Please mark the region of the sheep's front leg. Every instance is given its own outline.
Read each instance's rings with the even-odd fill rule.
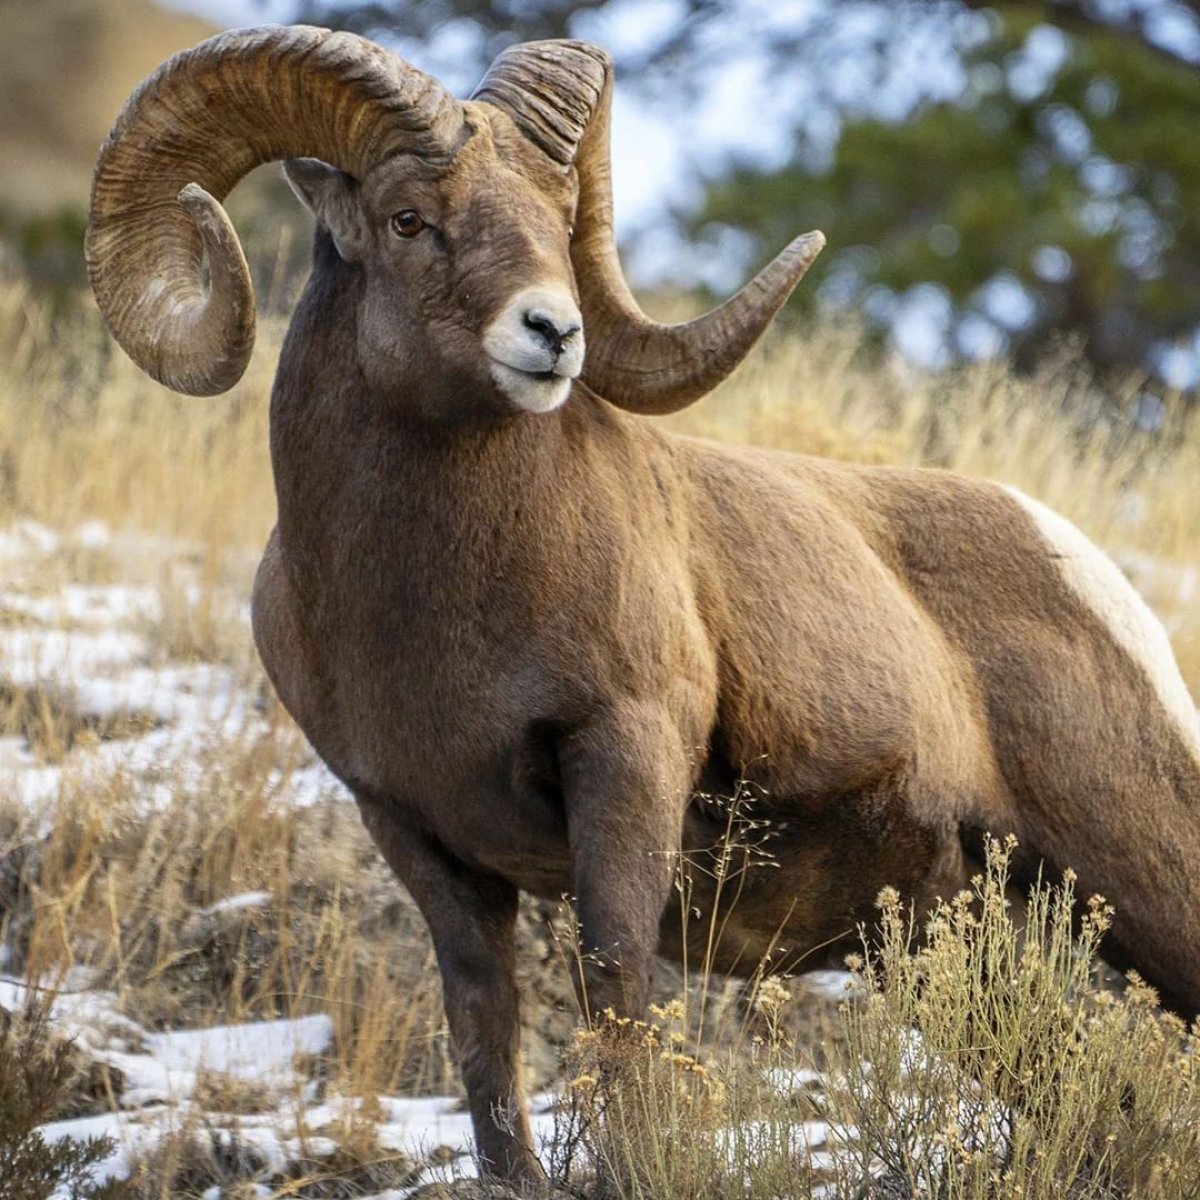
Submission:
[[[389,801],[358,798],[364,822],[390,866],[407,887],[429,925],[442,977],[445,1009],[472,1116],[478,1155],[485,1172],[512,1182],[527,1183],[543,1180],[545,1175],[533,1151],[526,1102],[521,1088],[518,995],[515,979],[515,927],[518,899],[517,889],[499,877],[470,868],[448,854],[440,845],[407,825]]]
[[[682,812],[690,786],[688,761],[676,729],[658,710],[641,705],[627,707],[568,736],[559,750],[569,835],[575,905],[580,927],[582,955],[576,981],[585,1015],[591,1020],[611,1009],[618,1016],[644,1016],[661,920],[672,887],[681,834]]]

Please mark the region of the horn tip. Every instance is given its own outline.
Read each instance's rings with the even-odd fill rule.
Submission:
[[[219,203],[206,189],[194,182],[189,182],[177,194],[177,201],[199,223],[202,217],[209,216],[219,208]]]
[[[791,244],[792,251],[808,265],[816,258],[826,245],[827,239],[823,232],[819,230],[813,230],[799,236]]]
[[[177,196],[178,201],[186,207],[202,201],[210,195],[198,184],[194,182],[188,182],[179,192]]]

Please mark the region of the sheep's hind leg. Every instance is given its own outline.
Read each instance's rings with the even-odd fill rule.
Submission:
[[[429,925],[442,975],[445,1011],[468,1097],[479,1159],[485,1172],[515,1183],[538,1183],[546,1178],[533,1150],[527,1107],[520,1083],[519,1004],[515,975],[515,926],[518,902],[518,889],[497,876],[468,867],[404,821],[396,804],[365,797],[357,797],[364,822],[393,871],[407,887]]]

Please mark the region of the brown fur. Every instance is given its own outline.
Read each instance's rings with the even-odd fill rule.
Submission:
[[[747,780],[777,868],[747,873],[717,953],[719,969],[749,971],[770,948],[777,967],[816,965],[848,939],[888,883],[925,906],[963,885],[980,832],[1018,834],[1025,867],[1069,864],[1118,906],[1114,946],[1190,1013],[1200,1005],[1200,764],[1167,719],[1145,675],[1066,586],[1031,517],[999,487],[935,472],[863,468],[679,439],[576,386],[565,406],[544,415],[515,411],[489,377],[478,346],[488,320],[515,290],[551,279],[575,290],[567,242],[574,190],[498,110],[471,105],[474,133],[452,166],[436,171],[397,158],[359,185],[343,178],[312,186],[307,198],[344,253],[320,230],[313,275],[284,349],[272,403],[272,450],[280,513],[254,589],[255,639],[279,694],[323,758],[355,794],[370,832],[427,917],[445,980],[446,1004],[485,1164],[511,1178],[537,1177],[519,1085],[513,931],[518,890],[574,897],[590,961],[584,979],[591,1009],[640,1010],[655,949],[683,954],[680,918],[669,904],[677,855],[704,856],[725,823],[711,800]],[[439,230],[422,244],[389,242],[387,214],[418,207]],[[692,902],[706,914],[716,898],[698,870]]]

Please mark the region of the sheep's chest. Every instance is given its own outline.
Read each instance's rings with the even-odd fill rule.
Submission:
[[[547,640],[558,636],[551,623],[523,638],[496,638],[494,624],[504,614],[466,615],[444,596],[427,605],[419,621],[408,604],[368,604],[362,595],[344,594],[321,608],[297,605],[275,552],[269,548],[259,575],[254,602],[255,632],[261,656],[281,698],[323,760],[353,788],[388,797],[416,812],[420,823],[459,858],[496,871],[528,891],[557,896],[569,889],[567,837],[555,748],[563,714],[584,711],[595,701],[585,674],[547,672]],[[336,634],[349,625],[359,632],[354,640]]]

